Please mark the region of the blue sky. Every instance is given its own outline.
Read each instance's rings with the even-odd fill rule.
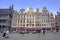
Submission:
[[[31,6],[31,7],[35,9],[38,8],[39,8],[41,11],[43,7],[46,6],[49,11],[55,13],[58,11],[59,11],[60,7],[60,0],[0,0],[0,8],[8,8],[10,4],[11,5],[14,4],[14,10],[17,10],[18,11],[22,8],[26,9],[27,8]]]

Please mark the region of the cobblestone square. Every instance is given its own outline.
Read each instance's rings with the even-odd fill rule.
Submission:
[[[41,34],[23,34],[25,35],[16,33],[11,33],[9,36],[9,38],[1,39],[1,38],[0,36],[0,40],[60,40],[60,33],[46,33],[45,35]]]

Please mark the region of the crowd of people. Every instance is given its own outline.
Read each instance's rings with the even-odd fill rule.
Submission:
[[[9,33],[11,32],[7,31],[3,31],[3,37],[5,38],[9,38]],[[36,33],[40,33],[45,35],[46,31],[46,29],[44,28],[41,30],[36,30]],[[55,32],[59,32],[58,28],[57,30],[56,28]],[[24,30],[23,32],[20,33],[24,34]],[[51,30],[50,31],[51,33]],[[53,31],[53,30],[52,29],[52,31]]]

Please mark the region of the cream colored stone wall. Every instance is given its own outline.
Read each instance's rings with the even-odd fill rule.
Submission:
[[[13,15],[12,24],[11,26],[14,27],[27,27],[31,28],[36,27],[55,27],[55,23],[54,16],[53,14],[48,12],[47,8],[44,7],[41,12],[37,9],[36,11],[32,10],[34,9],[30,7],[26,12],[21,12],[23,13],[19,12],[20,13],[15,12]],[[51,17],[51,15],[52,15],[52,16]],[[52,21],[51,22],[51,20],[52,20]]]

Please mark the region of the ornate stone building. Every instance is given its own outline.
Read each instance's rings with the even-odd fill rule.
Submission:
[[[13,9],[13,5],[8,8],[6,8],[2,9],[4,8],[0,9],[0,30],[7,30],[5,29],[10,30],[11,29],[11,25],[12,17]]]
[[[32,28],[36,29],[47,28],[51,28],[55,27],[55,21],[53,13],[49,12],[46,7],[43,7],[42,11],[40,11],[38,7],[35,12],[32,7],[28,8],[27,10],[23,9],[19,9],[21,10],[18,12],[17,11],[13,13],[12,25],[10,26],[13,28],[15,28],[15,30],[18,29],[25,28],[23,29],[30,28],[32,29]]]
[[[57,13],[57,15],[55,15],[55,25],[57,29],[60,29],[60,9]]]

